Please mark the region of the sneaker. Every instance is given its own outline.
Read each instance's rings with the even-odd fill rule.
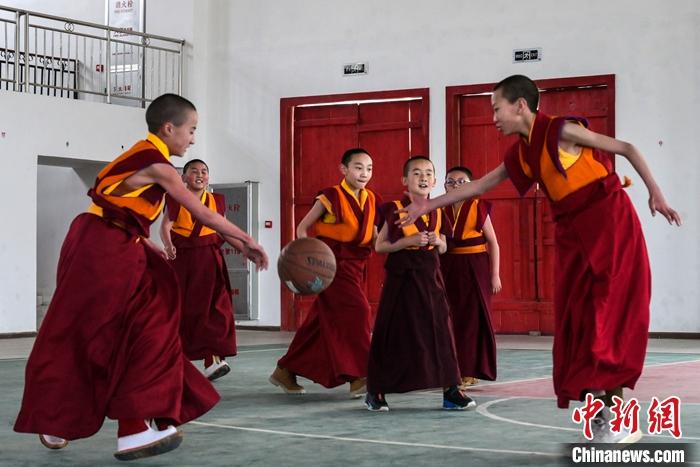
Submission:
[[[54,449],[55,450],[65,448],[68,444],[68,440],[58,437],[50,435],[40,434],[39,437],[42,444],[46,447],[50,449]]]
[[[139,433],[118,438],[118,449],[113,456],[119,460],[126,461],[159,455],[174,450],[181,444],[183,435],[181,431],[172,426],[168,426],[165,430],[158,431],[149,426],[145,431]]]
[[[350,390],[349,390],[351,398],[356,399],[361,397],[367,392],[366,387],[366,377],[361,377],[363,378],[358,378],[351,382],[350,383]]]
[[[608,407],[604,407],[591,421],[591,427],[593,439],[585,441],[591,443],[629,444],[635,443],[641,439],[643,431],[639,430],[632,432],[626,428],[622,427],[619,432],[612,432],[609,421],[614,417]]]
[[[216,356],[211,366],[205,368],[204,375],[211,381],[213,381],[223,376],[224,376],[230,372],[230,367],[225,360],[221,360]]]
[[[305,394],[305,389],[297,383],[296,375],[285,369],[278,366],[270,376],[268,380],[272,384],[276,386],[281,387],[284,392],[288,394]]]
[[[366,406],[369,411],[389,411],[389,407],[387,402],[383,394],[379,393],[374,394],[367,391],[364,402]]]
[[[468,396],[457,386],[453,386],[443,392],[443,409],[448,410],[470,410],[476,407],[476,402]]]

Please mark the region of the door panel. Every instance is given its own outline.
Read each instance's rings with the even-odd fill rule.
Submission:
[[[386,201],[402,196],[401,167],[407,158],[415,154],[427,154],[427,112],[429,107],[426,90],[407,90],[405,96],[390,92],[394,98],[413,98],[413,100],[388,100],[380,102],[363,102],[358,98],[356,103],[337,105],[313,105],[315,101],[322,102],[329,97],[282,99],[282,120],[283,126],[281,172],[283,219],[282,246],[292,240],[294,229],[313,204],[319,189],[340,183],[342,176],[339,169],[342,153],[350,147],[363,147],[373,156],[373,176],[368,186]],[[314,297],[295,296],[282,289],[282,329],[294,330],[304,321]],[[375,314],[384,277],[384,255],[373,254],[369,262],[366,285],[369,302]],[[293,194],[285,200],[285,183],[293,184]],[[365,99],[377,98],[377,93],[369,93]],[[352,100],[344,96],[339,101]],[[289,215],[284,212],[285,207],[290,210]],[[290,151],[285,151],[285,144],[289,146]],[[289,124],[285,135],[284,125]]]

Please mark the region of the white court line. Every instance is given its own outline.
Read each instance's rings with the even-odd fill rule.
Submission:
[[[453,446],[424,443],[418,443],[383,440],[343,437],[284,431],[226,425],[204,422],[191,421],[187,424],[191,424],[217,428],[272,434],[287,436],[317,439],[324,439],[347,442],[410,447],[418,447],[449,450],[492,453],[508,454],[529,455],[560,458],[567,457],[560,453],[516,450],[493,449],[459,446]]]
[[[528,397],[513,396],[494,400],[478,405],[476,409],[476,412],[490,419],[502,422],[525,426],[529,427],[549,429],[564,431],[568,431],[581,432],[581,429],[553,426],[533,423],[510,419],[496,415],[488,411],[488,409],[491,405],[516,399],[531,399]],[[657,434],[650,434],[644,433],[644,436],[648,436],[662,438],[671,438],[673,436]],[[681,440],[700,440],[700,437],[683,436]]]

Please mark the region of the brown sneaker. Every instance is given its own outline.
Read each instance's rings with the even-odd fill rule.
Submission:
[[[297,383],[295,374],[291,373],[289,370],[281,368],[278,365],[269,378],[269,382],[274,385],[282,388],[283,391],[288,394],[305,394],[305,389]]]
[[[350,383],[350,397],[354,399],[360,398],[367,392],[366,385],[366,377],[362,377],[356,379]]]
[[[464,390],[468,387],[476,384],[480,381],[476,378],[474,377],[464,376],[466,377],[462,377],[461,383],[459,386],[460,390]]]

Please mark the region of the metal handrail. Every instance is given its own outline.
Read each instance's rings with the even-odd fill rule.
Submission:
[[[101,95],[110,103],[117,98],[123,103],[137,101],[143,106],[164,91],[181,93],[182,87],[184,40],[108,26],[101,24],[0,5],[0,11],[14,14],[14,20],[0,17],[0,28],[4,27],[4,47],[0,43],[0,50],[6,50],[4,61],[0,60],[0,84],[5,83],[5,90],[11,81],[13,90],[27,93],[41,89],[59,90],[74,98]],[[74,61],[74,69],[48,70],[38,67],[40,57],[54,61]],[[35,19],[62,22],[64,29],[36,23]],[[13,47],[8,47],[8,30],[15,27]],[[75,25],[102,31],[98,33],[75,31]],[[54,43],[58,36],[59,56],[55,56]],[[40,33],[43,34],[43,50],[39,51]],[[134,84],[138,85],[132,90],[138,91],[138,97],[129,94]],[[165,63],[162,69],[157,69],[164,54]],[[15,59],[11,63],[8,53],[11,49]],[[150,89],[146,77],[146,71],[150,72]],[[51,43],[51,52],[47,51],[48,46],[47,35]],[[114,33],[131,37],[112,37]],[[80,55],[80,38],[82,42],[82,62]],[[59,84],[55,72],[61,72]],[[33,45],[29,33],[33,28]],[[36,77],[41,70],[41,83]],[[154,84],[154,72],[159,73]],[[49,83],[43,82],[46,73]],[[2,77],[3,68],[8,77]],[[70,49],[74,38],[75,48]],[[91,51],[88,56],[88,43]],[[30,79],[32,70],[35,76]],[[53,74],[54,83],[50,83]],[[64,78],[69,82],[64,85]],[[100,90],[102,82],[105,86]],[[147,59],[150,55],[150,65]]]
[[[118,28],[107,26],[102,24],[83,21],[52,15],[42,13],[29,10],[19,9],[0,5],[0,10],[11,12],[19,12],[23,14],[29,14],[30,16],[82,25],[85,26],[117,32],[125,33],[131,35],[166,41],[184,45],[186,41],[183,39],[176,39],[164,36],[134,31],[122,28]]]

